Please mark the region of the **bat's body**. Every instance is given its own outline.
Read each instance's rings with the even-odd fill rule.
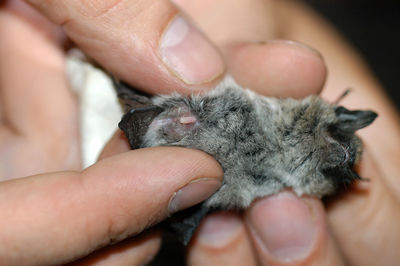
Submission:
[[[181,146],[203,150],[213,156],[221,165],[224,171],[224,181],[222,187],[200,206],[201,211],[184,219],[183,223],[194,223],[191,229],[185,228],[181,230],[184,235],[184,241],[188,242],[193,231],[204,214],[210,209],[240,209],[248,207],[254,199],[276,193],[287,187],[291,188],[298,194],[311,194],[319,197],[333,193],[339,187],[360,178],[352,169],[359,157],[362,149],[360,140],[354,135],[354,131],[369,125],[377,117],[373,111],[350,111],[342,107],[327,103],[317,96],[311,96],[301,100],[268,98],[242,88],[231,80],[227,79],[213,90],[205,94],[187,97],[176,94],[168,96],[159,96],[147,98],[129,91],[123,84],[117,83],[121,99],[127,104],[127,112],[120,123],[120,127],[126,134],[133,148],[156,146]]]

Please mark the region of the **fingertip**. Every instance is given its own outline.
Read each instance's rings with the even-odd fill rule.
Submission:
[[[257,92],[268,96],[301,98],[311,94],[317,94],[321,91],[326,79],[327,71],[324,61],[321,55],[310,47],[296,42],[280,40],[276,40],[257,44],[252,43],[236,44],[227,49],[227,60],[228,70],[240,84]]]
[[[196,235],[194,241],[198,242],[204,246],[217,249],[222,248],[226,246],[235,240],[235,238],[239,237],[242,232],[244,232],[244,227],[241,220],[240,216],[238,214],[226,212],[218,212],[210,215],[202,222]]]
[[[200,151],[174,147],[157,147],[135,150],[113,156],[102,160],[83,171],[83,177],[84,187],[89,188],[91,195],[87,194],[87,198],[92,198],[91,203],[98,208],[96,221],[105,221],[112,225],[102,225],[99,229],[109,228],[106,234],[111,235],[114,240],[122,237],[140,232],[144,229],[160,221],[169,215],[169,207],[171,200],[175,199],[174,203],[181,208],[189,207],[208,198],[221,184],[223,173],[219,164],[209,155]],[[189,196],[184,193],[193,191],[185,188],[195,185],[202,190]],[[102,197],[104,193],[114,196],[110,197]],[[202,182],[206,185],[199,186]]]
[[[160,42],[160,54],[163,62],[172,73],[186,84],[191,85],[196,85],[210,82],[221,76],[224,71],[224,64],[221,56],[217,48],[208,40],[204,34],[197,29],[188,19],[181,15],[176,15],[169,23],[162,35]]]
[[[246,214],[246,221],[252,238],[260,260],[269,265],[291,265],[295,264],[308,265],[320,265],[321,262],[341,262],[341,258],[337,249],[332,243],[328,232],[324,210],[322,203],[317,199],[310,197],[298,197],[292,192],[284,191],[255,202]]]
[[[192,241],[188,251],[187,261],[189,265],[247,265],[249,266],[257,264],[249,237],[248,237],[246,229],[241,217],[238,213],[228,212],[217,212],[206,217],[201,224]]]

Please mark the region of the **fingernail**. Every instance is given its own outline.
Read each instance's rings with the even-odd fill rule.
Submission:
[[[162,60],[169,69],[179,78],[188,84],[201,84],[213,80],[223,73],[224,69],[224,64],[221,56],[216,47],[213,46],[202,33],[181,16],[176,16],[167,27],[161,40],[160,47],[160,52]]]
[[[266,43],[271,44],[278,44],[285,45],[302,49],[304,51],[306,51],[321,58],[323,58],[323,57],[319,51],[303,43],[289,40],[283,40],[277,39],[279,40],[270,40]]]
[[[255,233],[255,238],[260,240],[269,254],[277,260],[283,262],[289,262],[307,257],[311,251],[316,239],[316,229],[315,220],[312,214],[311,207],[305,203],[302,199],[289,192],[283,192],[261,200],[255,204],[251,210],[250,217],[250,225],[253,229],[252,233]]]
[[[237,237],[240,232],[242,228],[242,224],[240,218],[233,213],[222,212],[224,213],[219,213],[213,214],[207,217],[202,224],[199,230],[198,235],[198,240],[204,245],[218,248],[219,247],[223,247],[227,245],[233,241]]]
[[[193,206],[198,203],[205,200],[211,196],[221,186],[221,182],[219,180],[208,178],[200,178],[202,179],[197,179],[191,182],[173,194],[171,198],[168,206],[168,210],[170,214],[174,213],[189,207]]]

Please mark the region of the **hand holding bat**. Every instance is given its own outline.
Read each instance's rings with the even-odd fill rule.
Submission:
[[[357,58],[349,54],[345,45],[311,13],[300,4],[282,2],[275,11],[273,1],[254,1],[239,1],[241,6],[228,5],[220,0],[212,9],[202,8],[193,1],[176,1],[211,38],[220,50],[226,65],[222,61],[222,56],[212,48],[194,49],[206,53],[195,66],[190,66],[184,56],[189,53],[173,55],[178,40],[164,39],[164,45],[159,45],[168,31],[196,38],[181,44],[188,49],[195,44],[208,44],[196,30],[177,16],[179,10],[166,1],[142,1],[140,5],[130,5],[131,1],[97,1],[95,5],[82,5],[81,1],[30,2],[55,22],[63,25],[68,36],[84,50],[119,78],[151,94],[167,94],[176,90],[186,95],[215,87],[226,67],[239,83],[267,96],[300,98],[320,92],[326,77],[324,62],[317,53],[296,43],[270,40],[275,37],[301,40],[315,45],[323,53],[331,73],[322,96],[332,101],[349,84],[359,91],[342,103],[355,109],[372,109],[381,115],[372,126],[359,133],[367,145],[358,170],[360,176],[371,178],[371,182],[355,187],[355,191],[329,203],[327,214],[319,200],[309,197],[298,198],[288,191],[256,201],[246,212],[243,218],[231,213],[216,213],[203,222],[188,252],[188,262],[192,265],[246,263],[251,266],[257,262],[281,265],[290,258],[305,263],[329,262],[339,264],[345,260],[357,265],[371,263],[386,265],[398,261],[398,196],[398,117],[373,80]],[[203,194],[198,197],[199,201],[216,191],[223,174],[216,161],[202,152],[179,148],[153,148],[120,154],[103,160],[82,173],[78,172],[77,121],[73,98],[68,92],[63,73],[64,54],[59,41],[66,37],[56,29],[56,42],[48,27],[10,4],[16,1],[6,1],[1,10],[1,107],[2,123],[1,148],[2,178],[39,174],[35,176],[1,182],[2,238],[9,244],[2,246],[1,261],[13,264],[61,264],[89,255],[85,261],[91,264],[113,258],[114,263],[143,263],[158,251],[159,239],[157,235],[131,239],[118,245],[93,252],[108,244],[138,233],[167,216],[169,199],[195,180],[212,179],[216,183],[202,186]],[[129,150],[126,140],[118,132],[106,148],[103,157]],[[291,25],[291,31],[274,30],[274,16],[283,10],[286,25]],[[209,12],[223,14],[221,21],[208,24]],[[239,23],[243,31],[225,32],[226,28]],[[33,52],[46,52],[46,61]],[[187,207],[194,202],[181,201],[181,208]],[[305,27],[315,34],[303,36]],[[367,231],[373,242],[362,239]],[[330,221],[331,231],[326,230],[326,218]],[[285,228],[297,229],[286,234]],[[277,36],[276,32],[284,32],[285,36]],[[385,137],[381,137],[381,129],[385,129]],[[338,244],[332,242],[332,232]],[[388,243],[377,248],[376,243]],[[65,171],[49,174],[44,172]]]

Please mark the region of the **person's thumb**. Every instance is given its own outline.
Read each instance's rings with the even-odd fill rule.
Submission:
[[[26,0],[54,22],[63,26],[68,36],[82,49],[104,67],[118,77],[136,87],[144,89],[152,93],[165,93],[173,91],[187,92],[188,87],[195,89],[200,84],[209,83],[217,79],[224,71],[224,64],[218,51],[204,35],[168,0],[126,1],[113,0],[87,1],[62,1],[48,1]]]
[[[0,261],[5,265],[38,265],[61,264],[84,256],[99,248],[137,234],[173,213],[201,202],[214,193],[220,186],[223,173],[218,163],[210,156],[200,151],[181,148],[162,147],[136,150],[106,158],[80,173],[74,172],[63,172],[39,175],[0,183],[0,255]]]
[[[342,265],[344,264],[340,253],[333,240],[327,228],[325,213],[321,202],[315,198],[307,197],[297,197],[293,192],[285,191],[280,193],[260,200],[254,203],[246,214],[246,221],[258,255],[259,260],[262,265]]]

